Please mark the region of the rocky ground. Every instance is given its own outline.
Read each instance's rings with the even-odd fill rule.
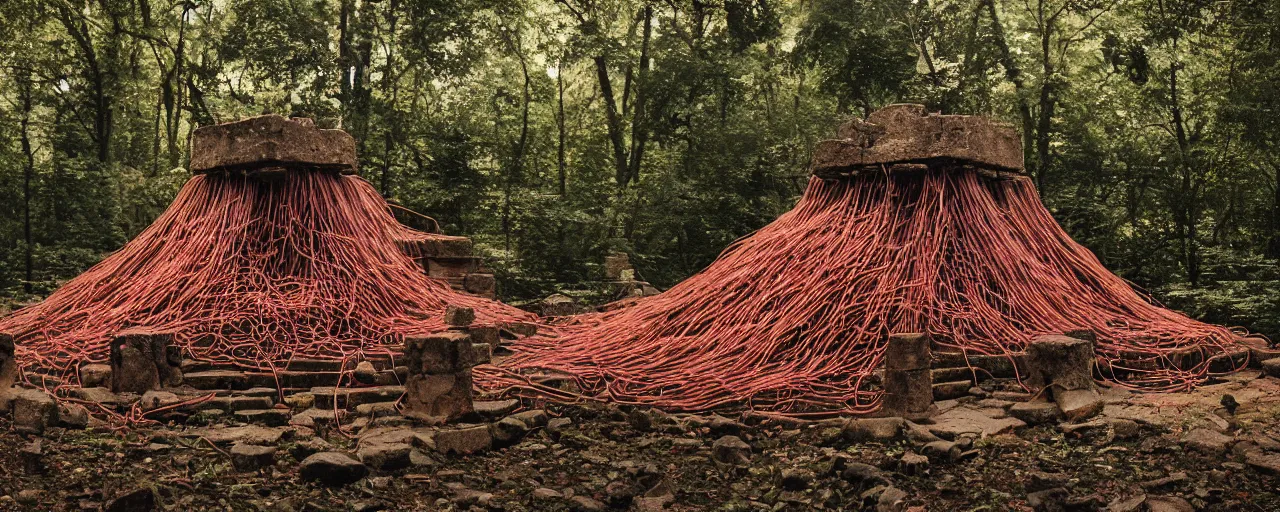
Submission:
[[[894,418],[802,422],[759,415],[680,415],[605,405],[562,406],[499,412],[489,424],[438,431],[413,426],[388,413],[365,409],[341,429],[312,418],[281,427],[240,423],[236,416],[221,417],[208,426],[171,425],[116,432],[102,425],[76,429],[50,428],[40,437],[15,433],[10,417],[0,422],[0,510],[730,510],[1109,510],[1113,511],[1280,510],[1280,420],[1280,380],[1250,369],[1186,394],[1141,395],[1107,389],[1105,412],[1083,423],[1067,424],[1017,408],[1016,418],[1009,415],[1021,394],[977,389],[970,396],[943,402],[931,423],[917,424]]]

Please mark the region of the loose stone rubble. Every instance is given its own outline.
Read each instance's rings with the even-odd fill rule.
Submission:
[[[0,508],[48,509],[67,499],[54,482],[68,472],[67,456],[86,465],[118,465],[147,468],[149,458],[226,481],[208,498],[270,509],[265,502],[283,502],[280,489],[301,495],[326,487],[321,501],[343,496],[333,509],[634,510],[942,510],[985,506],[992,510],[1247,510],[1246,503],[1280,507],[1280,495],[1272,494],[1280,472],[1280,379],[1248,369],[1184,394],[1139,394],[1087,382],[1101,404],[1096,415],[1071,421],[1053,393],[1029,393],[1005,376],[1018,367],[1052,390],[1079,371],[1043,370],[1040,353],[968,360],[994,372],[955,372],[955,355],[935,348],[924,335],[899,335],[886,349],[885,388],[893,371],[928,375],[932,385],[905,388],[915,402],[931,405],[916,416],[798,419],[752,413],[690,414],[604,404],[546,405],[519,398],[482,397],[414,392],[413,379],[469,372],[478,342],[466,310],[449,312],[451,330],[407,342],[402,354],[352,363],[300,361],[277,378],[306,386],[282,393],[250,372],[211,368],[184,360],[184,384],[140,393],[97,387],[66,391],[67,402],[29,386],[15,388],[12,402],[0,416],[0,435],[20,440],[11,454],[0,454],[18,476],[0,484]],[[162,481],[156,494],[124,486],[79,499],[102,505],[116,499],[156,499],[172,509],[217,508],[216,502],[198,501],[207,483],[190,492]],[[126,412],[136,407],[164,425],[139,426],[126,443],[87,409]],[[101,454],[65,440],[94,435],[95,443],[113,446]],[[938,400],[940,381],[966,385],[958,395]],[[236,494],[230,483],[257,482],[260,491]],[[105,369],[95,382],[115,381],[112,368]],[[354,386],[336,377],[363,373]],[[1055,345],[1076,346],[1074,340],[1045,340]]]

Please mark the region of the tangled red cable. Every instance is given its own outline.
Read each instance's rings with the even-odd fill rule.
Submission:
[[[728,248],[711,266],[666,292],[623,309],[582,317],[559,327],[560,336],[517,340],[500,368],[476,372],[479,386],[492,390],[515,389],[563,399],[570,397],[534,383],[529,374],[550,373],[571,376],[587,397],[685,410],[704,410],[735,403],[787,412],[822,411],[867,412],[878,408],[879,396],[865,381],[880,364],[889,332],[930,332],[939,344],[967,354],[1009,354],[1021,350],[1033,336],[1086,328],[1096,332],[1101,368],[1121,368],[1138,359],[1168,364],[1170,355],[1193,350],[1207,356],[1234,346],[1237,335],[1227,328],[1205,324],[1154,304],[1100,264],[1097,258],[1065,233],[1041,203],[1029,179],[990,180],[971,169],[936,169],[912,173],[870,173],[835,182],[813,178],[799,204],[774,222]],[[1137,365],[1122,377],[1124,385],[1153,390],[1185,389],[1206,379],[1208,365],[1202,359],[1194,368],[1180,369],[1171,364]]]
[[[41,303],[0,319],[0,331],[15,333],[18,360],[25,372],[36,371],[57,375],[74,385],[80,363],[106,361],[112,335],[130,326],[172,332],[189,358],[263,368],[283,366],[291,358],[343,359],[395,350],[404,335],[443,329],[443,309],[449,304],[474,308],[478,324],[529,320],[533,315],[490,300],[454,292],[445,282],[427,277],[413,259],[399,251],[395,239],[429,238],[434,235],[412,231],[397,222],[373,187],[359,177],[293,169],[278,181],[261,181],[238,174],[197,175],[185,185],[169,208],[151,225],[128,244],[64,286]]]

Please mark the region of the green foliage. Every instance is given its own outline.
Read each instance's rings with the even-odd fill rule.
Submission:
[[[1076,0],[727,0],[720,2],[656,2],[645,0],[398,0],[60,1],[11,0],[0,6],[0,234],[0,288],[45,293],[133,237],[163,211],[186,178],[187,137],[195,126],[269,112],[313,117],[323,125],[344,127],[358,139],[363,176],[392,202],[432,217],[446,233],[470,235],[490,257],[507,300],[538,297],[561,289],[591,289],[608,251],[629,251],[641,276],[662,287],[676,283],[710,263],[723,248],[789,209],[804,186],[810,149],[842,120],[894,102],[917,101],[948,112],[990,115],[1022,128],[1030,168],[1058,222],[1118,274],[1195,314],[1274,333],[1280,329],[1259,319],[1276,318],[1274,262],[1280,255],[1280,44],[1277,0],[1083,2]],[[406,223],[433,224],[404,214]]]

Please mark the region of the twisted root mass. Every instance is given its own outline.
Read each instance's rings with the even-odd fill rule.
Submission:
[[[526,376],[537,371],[569,375],[589,397],[695,411],[740,402],[774,410],[793,411],[814,407],[864,413],[878,407],[879,394],[865,382],[881,362],[888,333],[929,331],[941,348],[967,354],[1006,355],[1019,351],[1035,336],[1085,328],[1097,333],[1099,365],[1126,386],[1154,390],[1183,389],[1204,381],[1208,374],[1206,359],[1189,369],[1168,364],[1171,354],[1193,351],[1208,356],[1234,346],[1237,335],[1227,328],[1205,324],[1159,306],[1104,268],[1092,253],[1069,238],[1042,205],[1028,178],[992,180],[965,169],[935,169],[919,173],[865,174],[839,181],[812,179],[798,206],[758,232],[735,243],[705,270],[664,293],[627,308],[580,318],[559,328],[560,337],[517,340],[514,356],[501,363],[502,370],[481,373],[481,386],[549,393]],[[1158,364],[1130,365],[1135,360]]]
[[[527,320],[531,315],[497,302],[455,292],[445,282],[427,277],[415,261],[401,252],[395,239],[433,236],[407,229],[396,221],[374,188],[358,177],[293,169],[278,181],[262,181],[239,174],[196,175],[184,186],[171,206],[150,226],[128,244],[58,290],[45,301],[0,320],[0,331],[16,334],[18,359],[24,369],[71,376],[81,363],[106,361],[112,336],[128,327],[173,333],[189,358],[261,368],[297,358],[343,358],[391,350],[406,335],[443,329],[442,311],[447,304],[473,307],[479,323]]]

